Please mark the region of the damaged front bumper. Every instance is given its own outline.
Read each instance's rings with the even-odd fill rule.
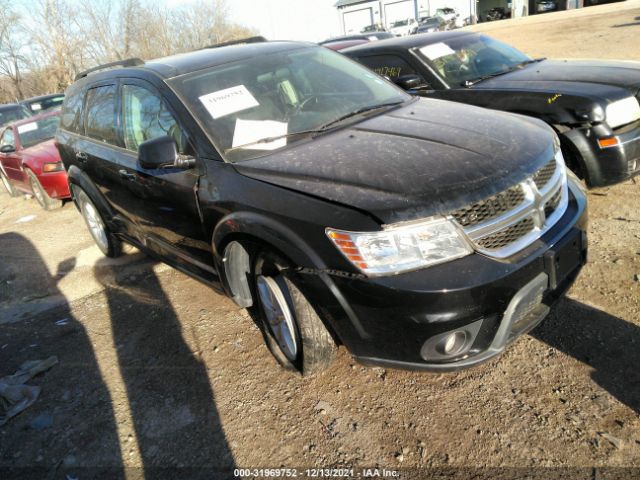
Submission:
[[[344,276],[330,276],[330,287],[316,275],[303,275],[306,293],[313,298],[338,339],[342,341],[356,359],[362,363],[396,368],[439,371],[457,370],[481,363],[501,353],[508,344],[537,325],[547,314],[551,305],[571,284],[586,260],[586,197],[573,183],[568,207],[561,219],[538,240],[512,258],[500,261],[478,253],[444,264],[395,276],[372,278],[351,278]]]

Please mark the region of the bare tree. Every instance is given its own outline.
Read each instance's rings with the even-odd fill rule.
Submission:
[[[21,36],[20,20],[20,16],[12,10],[12,6],[8,0],[2,0],[0,3],[0,76],[4,77],[9,80],[11,86],[13,91],[2,91],[3,101],[15,100],[23,97],[22,84],[22,73],[21,71],[25,64],[26,59],[22,52],[25,46],[24,37]]]

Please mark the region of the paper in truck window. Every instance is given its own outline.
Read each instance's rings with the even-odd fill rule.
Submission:
[[[239,147],[245,145],[247,149],[262,150],[272,150],[286,146],[286,138],[281,139],[266,143],[259,143],[253,144],[251,143],[265,138],[281,136],[287,134],[288,127],[288,123],[268,120],[263,121],[257,120],[247,120],[237,119],[234,132],[232,147]]]
[[[257,101],[244,85],[240,85],[207,94],[199,97],[200,100],[214,119],[217,119],[230,114],[248,109],[260,105]]]
[[[26,124],[20,125],[17,128],[19,134],[21,134],[37,130],[38,126],[36,122],[31,122]]]
[[[42,107],[40,103],[32,103],[31,105],[31,109],[34,111],[38,111],[42,109]]]
[[[435,60],[441,57],[454,54],[456,52],[444,43],[440,42],[434,44],[428,45],[419,49],[421,53],[425,56],[430,60]]]

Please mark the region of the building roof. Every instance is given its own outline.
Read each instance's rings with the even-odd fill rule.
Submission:
[[[361,3],[367,3],[375,0],[339,0],[333,5],[337,8],[341,8],[344,7]]]

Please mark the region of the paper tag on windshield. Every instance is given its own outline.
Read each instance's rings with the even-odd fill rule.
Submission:
[[[245,149],[264,150],[272,150],[286,146],[287,142],[286,138],[279,139],[271,142],[252,143],[266,138],[275,137],[287,134],[288,127],[288,123],[268,120],[263,121],[255,120],[247,120],[237,119],[236,121],[233,140],[232,147],[239,147],[246,145]]]
[[[40,103],[35,103],[31,104],[31,109],[34,111],[38,111],[42,109],[42,107]]]
[[[419,49],[420,52],[430,60],[435,60],[441,57],[454,54],[456,52],[444,43],[440,42],[434,44],[428,45]]]
[[[17,128],[19,134],[22,134],[27,132],[34,131],[38,129],[37,123],[35,122],[31,122],[26,124],[20,125]]]
[[[244,85],[239,85],[230,88],[210,93],[199,97],[199,99],[214,119],[217,119],[230,114],[248,109],[260,105],[257,101]]]

